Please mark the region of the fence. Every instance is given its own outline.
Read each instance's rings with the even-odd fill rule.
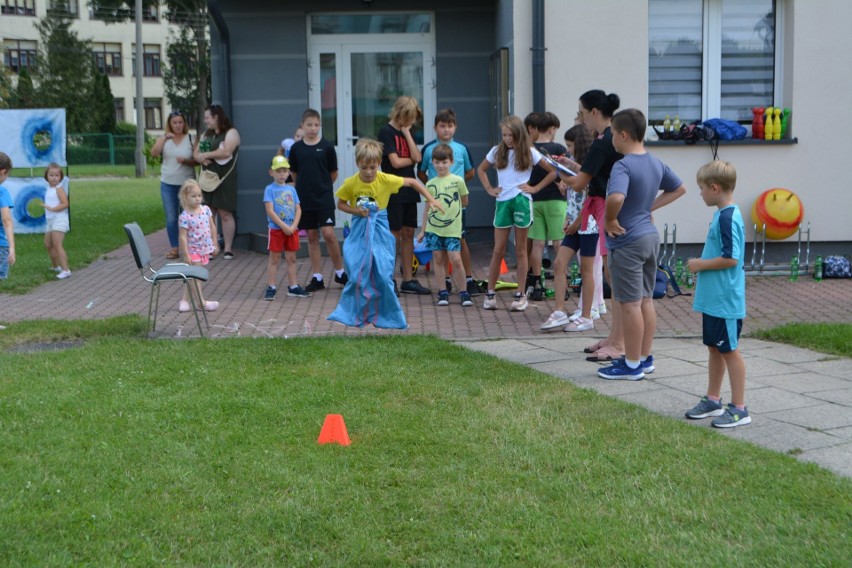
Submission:
[[[66,155],[68,164],[75,165],[101,164],[118,165],[126,164],[131,165],[135,163],[134,155],[136,146],[136,135],[116,135],[109,133],[76,133],[67,135]]]

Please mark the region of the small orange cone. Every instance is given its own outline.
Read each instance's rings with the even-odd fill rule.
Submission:
[[[501,260],[500,273],[501,275],[505,274],[509,272],[509,270],[505,262],[505,258]]]
[[[342,415],[338,414],[327,414],[318,439],[319,444],[337,443],[341,445],[347,446],[351,444]]]

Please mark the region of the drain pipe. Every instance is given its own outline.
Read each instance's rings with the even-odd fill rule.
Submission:
[[[225,92],[222,101],[229,117],[233,117],[232,100],[232,83],[230,53],[230,34],[217,0],[207,0],[208,13],[212,21],[220,40],[221,46],[221,65],[224,71]]]
[[[532,83],[533,111],[542,112],[546,111],[545,98],[545,19],[544,0],[533,0],[532,9],[532,45],[531,49],[532,53]]]

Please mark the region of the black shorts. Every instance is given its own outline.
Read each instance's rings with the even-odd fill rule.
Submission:
[[[575,233],[571,235],[565,235],[560,245],[572,249],[575,253],[579,250],[581,256],[586,257],[594,257],[597,251],[599,234],[583,234]]]
[[[709,347],[714,348],[721,353],[728,353],[737,349],[743,323],[743,319],[726,319],[713,316],[706,314],[702,314],[703,339],[703,343]]]
[[[389,227],[391,231],[398,231],[403,227],[417,228],[418,225],[417,202],[397,203],[389,203],[387,207],[387,211]]]
[[[302,210],[299,226],[299,230],[315,230],[324,226],[335,226],[335,207],[330,207],[317,210]]]

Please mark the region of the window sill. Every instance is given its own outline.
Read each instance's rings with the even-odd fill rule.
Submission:
[[[741,140],[718,140],[718,146],[767,146],[790,145],[798,144],[798,139],[794,138],[775,140],[763,140],[750,138],[746,138]],[[684,147],[708,145],[710,141],[699,141],[693,144],[688,144],[682,140],[653,140],[655,141],[645,140],[644,145],[651,147],[673,147],[680,146]]]

